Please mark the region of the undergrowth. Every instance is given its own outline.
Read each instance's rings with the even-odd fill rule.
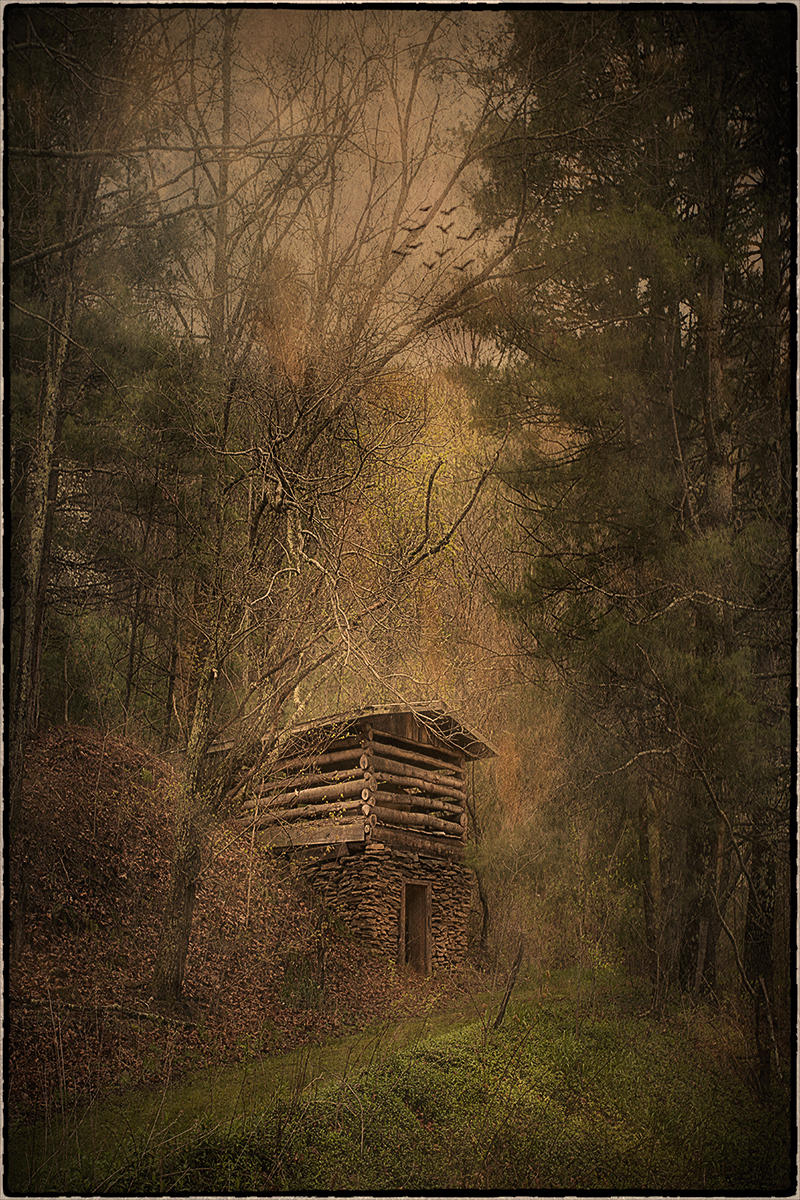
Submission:
[[[486,1017],[327,1083],[298,1077],[293,1088],[267,1105],[214,1125],[199,1125],[182,1138],[152,1132],[132,1145],[124,1163],[108,1170],[102,1180],[106,1194],[152,1194],[427,1191],[443,1190],[708,1192],[740,1195],[789,1194],[794,1188],[792,1142],[786,1098],[776,1096],[769,1106],[757,1102],[722,1035],[721,1022],[705,1013],[677,1013],[662,1021],[605,1001],[602,1014],[575,1019],[575,1005],[555,1000],[519,1004],[496,1033]],[[60,1181],[77,1191],[97,1188],[105,1167],[94,1162],[91,1174]]]

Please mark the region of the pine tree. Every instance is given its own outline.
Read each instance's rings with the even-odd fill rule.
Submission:
[[[770,859],[788,846],[788,693],[761,685],[768,660],[785,685],[789,648],[788,378],[789,166],[792,21],[789,11],[662,13],[599,10],[589,13],[515,14],[515,44],[509,64],[515,95],[526,95],[516,153],[490,158],[491,180],[476,203],[499,223],[524,193],[530,218],[516,260],[516,276],[491,292],[477,328],[504,351],[503,365],[478,377],[487,423],[513,427],[515,452],[504,472],[528,531],[524,564],[500,600],[528,634],[529,653],[548,659],[572,692],[572,719],[587,753],[576,763],[583,787],[591,780],[598,804],[618,804],[629,819],[653,987],[715,988],[717,939],[731,930],[725,915],[745,890],[759,948],[743,971],[746,989],[769,996]],[[756,1015],[758,1052],[764,1074],[765,1014]],[[767,468],[763,440],[768,429],[773,458]]]

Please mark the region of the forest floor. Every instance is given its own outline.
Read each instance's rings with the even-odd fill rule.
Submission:
[[[491,1029],[500,991],[476,997],[472,1014],[458,1007],[423,1018],[389,1021],[363,1032],[283,1055],[263,1055],[245,1064],[206,1067],[160,1089],[137,1089],[53,1121],[14,1130],[6,1148],[8,1194],[192,1195],[420,1192],[445,1191],[703,1193],[724,1196],[795,1195],[793,1128],[788,1095],[775,1095],[767,1105],[757,1100],[742,1069],[746,1047],[738,1024],[720,1011],[677,1009],[660,1020],[643,1010],[640,992],[611,977],[578,982],[574,973],[564,973],[541,985],[516,991],[501,1029]]]
[[[679,1190],[741,1195],[792,1194],[792,1159],[789,1097],[761,1105],[748,1084],[748,1047],[735,1016],[722,1010],[682,1009],[656,1020],[636,986],[608,974],[520,980],[502,1029],[490,1031],[504,981],[470,972],[422,979],[361,953],[340,928],[322,928],[311,897],[231,827],[220,828],[205,866],[187,972],[187,1010],[182,1020],[168,1019],[151,1006],[149,988],[170,852],[168,794],[173,781],[169,764],[140,748],[90,729],[49,731],[34,748],[26,795],[27,934],[23,953],[8,971],[6,1001],[5,1186],[9,1194],[123,1194],[431,1190]]]
[[[19,1123],[11,1128],[9,1179],[19,1193],[78,1190],[103,1192],[141,1154],[143,1147],[162,1147],[179,1139],[189,1141],[214,1127],[222,1128],[274,1103],[290,1104],[296,1096],[325,1085],[332,1080],[352,1080],[389,1059],[398,1051],[474,1022],[477,1012],[494,1002],[493,992],[473,997],[467,1005],[452,1005],[420,1016],[386,1020],[356,1033],[300,1047],[282,1054],[264,1055],[234,1063],[217,1062],[186,1072],[177,1082],[112,1092],[30,1123]]]

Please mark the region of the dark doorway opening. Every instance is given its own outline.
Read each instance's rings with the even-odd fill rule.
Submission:
[[[430,938],[429,934],[430,884],[404,883],[404,932],[403,943],[404,963],[424,975],[430,972]]]

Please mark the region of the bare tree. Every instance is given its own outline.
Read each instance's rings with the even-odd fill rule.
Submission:
[[[203,841],[244,756],[252,766],[268,753],[299,684],[348,654],[368,657],[371,626],[408,588],[409,580],[447,546],[492,470],[487,462],[450,521],[434,529],[429,518],[433,471],[419,523],[399,545],[365,515],[378,478],[402,466],[422,424],[393,388],[399,366],[408,369],[422,338],[463,305],[508,253],[513,230],[487,254],[470,222],[460,218],[459,184],[483,147],[485,103],[474,103],[475,127],[441,174],[431,170],[431,155],[445,145],[432,90],[450,34],[443,17],[415,18],[410,27],[357,14],[313,14],[282,28],[280,52],[268,62],[249,61],[240,46],[260,28],[248,14],[227,10],[223,13],[190,12],[162,21],[163,57],[171,70],[182,129],[171,152],[153,155],[150,170],[161,214],[183,204],[181,181],[193,192],[192,236],[177,256],[178,285],[166,297],[177,327],[207,355],[203,392],[176,414],[204,463],[199,481],[204,528],[195,544],[195,584],[178,611],[187,712],[185,768],[176,802],[177,836],[171,889],[154,991],[167,1004],[179,999]],[[231,751],[208,762],[208,747],[227,737]]]

